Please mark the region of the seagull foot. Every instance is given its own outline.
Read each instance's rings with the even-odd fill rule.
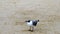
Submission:
[[[27,31],[32,31],[30,29]]]
[[[33,30],[30,31],[33,32]]]

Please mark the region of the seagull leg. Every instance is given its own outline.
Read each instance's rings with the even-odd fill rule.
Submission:
[[[31,31],[31,25],[29,29],[28,31]]]
[[[31,32],[35,31],[34,30],[34,27],[33,26]]]

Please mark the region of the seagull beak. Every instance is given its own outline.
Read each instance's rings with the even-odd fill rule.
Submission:
[[[26,20],[25,22],[27,22]]]

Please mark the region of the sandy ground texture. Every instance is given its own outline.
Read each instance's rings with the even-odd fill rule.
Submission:
[[[60,34],[60,0],[0,0],[0,34]],[[36,27],[35,28],[34,32],[32,32],[28,31],[29,27],[26,25],[25,20],[30,20],[28,19],[35,20],[39,19],[40,21]]]

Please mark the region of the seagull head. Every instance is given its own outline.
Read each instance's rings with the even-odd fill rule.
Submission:
[[[30,22],[32,20],[27,20],[24,22]]]

